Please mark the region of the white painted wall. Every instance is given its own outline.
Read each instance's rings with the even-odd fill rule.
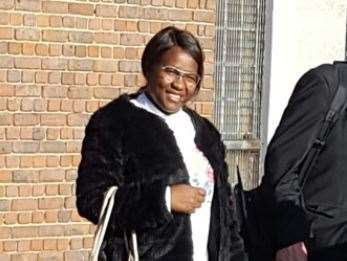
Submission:
[[[298,79],[308,70],[323,63],[330,63],[336,60],[343,60],[345,56],[344,53],[345,48],[346,28],[347,0],[273,0],[273,7],[271,63],[270,90],[268,124],[268,140],[269,142],[280,120],[282,114],[286,106],[291,93]]]

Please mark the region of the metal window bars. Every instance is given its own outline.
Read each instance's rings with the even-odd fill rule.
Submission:
[[[236,164],[240,165],[240,169],[244,177],[246,187],[254,187],[259,181],[259,158],[261,146],[260,137],[261,133],[260,128],[261,104],[262,80],[264,51],[265,5],[265,0],[217,0],[217,19],[216,38],[215,61],[215,82],[216,90],[215,99],[214,120],[222,135],[222,137],[227,147],[227,158],[229,165],[231,176],[231,182],[236,181]]]

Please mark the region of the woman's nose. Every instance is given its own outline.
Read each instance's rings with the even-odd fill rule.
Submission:
[[[182,76],[183,75],[177,75],[173,82],[172,81],[172,86],[176,89],[182,90],[184,88],[185,84],[184,80]]]

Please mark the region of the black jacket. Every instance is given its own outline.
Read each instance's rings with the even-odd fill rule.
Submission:
[[[300,207],[299,200],[299,183],[301,178],[293,167],[302,156],[317,134],[337,89],[337,69],[332,65],[322,65],[306,73],[299,81],[296,86],[283,115],[279,126],[269,145],[265,162],[265,175],[263,181],[264,185],[269,185],[273,190],[273,194],[276,204],[275,208],[277,221],[277,241],[280,246],[287,246],[300,241],[305,241],[310,249],[314,251],[347,242],[347,133],[346,112],[336,123],[329,136],[326,144],[315,163],[304,188],[304,196],[306,207],[311,210],[305,213]],[[325,214],[314,214],[320,212]]]
[[[165,202],[165,190],[167,186],[179,183],[189,183],[189,177],[181,155],[172,132],[161,118],[135,106],[129,102],[129,96],[123,95],[99,110],[92,116],[86,128],[86,134],[82,148],[82,159],[78,170],[77,187],[77,207],[80,215],[96,224],[105,191],[112,185],[118,185],[119,189],[116,196],[115,210],[113,214],[100,257],[101,260],[126,260],[126,254],[124,250],[122,229],[135,229],[137,233],[141,260],[192,261],[192,245],[190,219],[188,215],[168,211]],[[215,176],[215,190],[212,203],[210,231],[208,245],[209,261],[218,261],[247,260],[243,251],[243,243],[237,232],[237,223],[235,219],[228,178],[227,167],[224,161],[224,148],[219,134],[213,125],[193,111],[185,108],[185,111],[189,114],[196,129],[196,145],[205,155],[213,168]]]

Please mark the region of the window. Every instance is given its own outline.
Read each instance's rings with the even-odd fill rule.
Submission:
[[[264,46],[265,14],[265,0],[217,0],[217,18],[215,64],[215,82],[216,92],[215,99],[214,120],[222,135],[223,140],[227,148],[227,159],[229,166],[231,184],[236,180],[236,164],[239,164],[245,187],[254,187],[259,181],[261,173],[262,133],[261,126],[262,102]]]

